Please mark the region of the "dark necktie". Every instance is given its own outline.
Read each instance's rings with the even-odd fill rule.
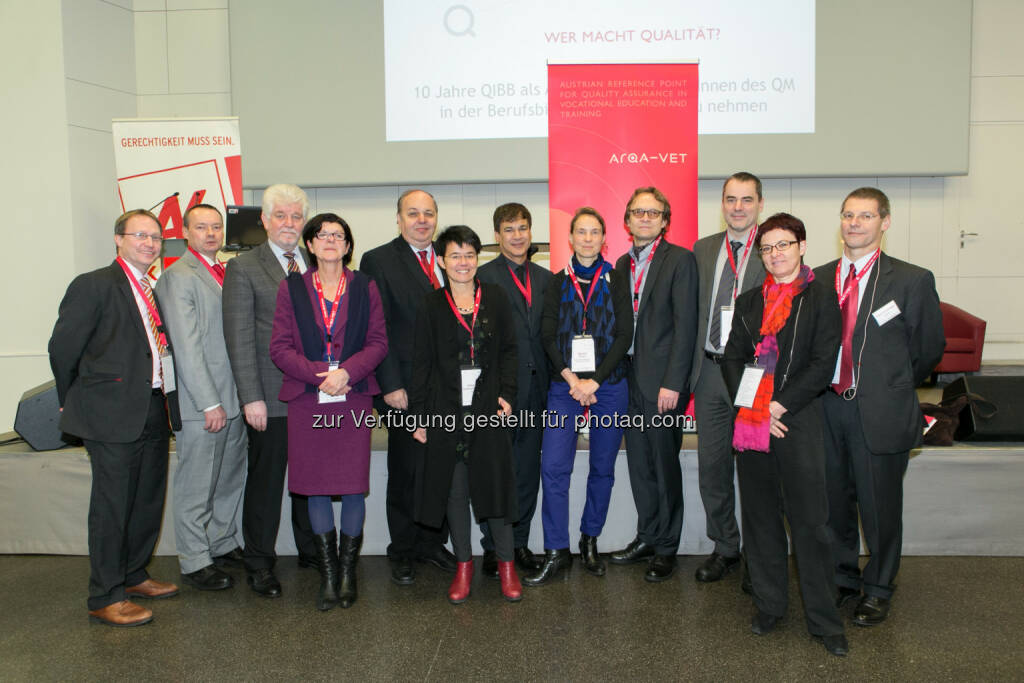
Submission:
[[[435,272],[427,258],[427,250],[420,250],[418,254],[421,262],[421,266],[424,272],[428,277],[434,289],[440,289],[441,287]]]
[[[848,292],[841,308],[842,320],[842,341],[840,361],[840,375],[838,384],[834,384],[833,388],[837,393],[841,393],[850,388],[853,383],[852,339],[858,312],[858,285],[855,281],[856,271],[852,262],[843,288],[844,292]]]
[[[720,352],[722,350],[720,345],[721,325],[721,308],[732,303],[732,294],[736,279],[727,257],[722,271],[715,299],[710,313],[709,336],[710,345]],[[738,241],[729,241],[733,254],[733,260],[738,268],[740,267],[739,258],[739,250],[743,247],[743,243]]]
[[[287,270],[288,273],[300,273],[301,271],[298,265],[297,261],[295,257],[295,253],[290,251],[291,252],[285,252],[284,255],[288,261]]]

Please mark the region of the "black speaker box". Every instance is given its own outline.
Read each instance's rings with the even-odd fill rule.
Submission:
[[[25,392],[18,404],[14,427],[16,433],[36,451],[54,450],[69,445],[63,438],[59,426],[60,410],[54,381],[50,381]]]
[[[964,376],[947,385],[943,392],[943,401],[967,394],[969,400],[960,415],[960,424],[953,437],[958,441],[1024,441],[1024,376]]]

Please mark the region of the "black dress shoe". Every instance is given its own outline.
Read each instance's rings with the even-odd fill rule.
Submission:
[[[853,620],[856,625],[861,626],[872,626],[882,623],[887,617],[890,607],[890,600],[874,596],[865,595],[858,604],[855,610]]]
[[[457,568],[457,561],[454,555],[444,546],[438,546],[435,550],[417,555],[417,561],[431,564],[446,572],[455,573]]]
[[[319,570],[320,564],[318,558],[314,555],[308,555],[300,553],[297,560],[298,566],[301,568],[307,568]]]
[[[239,568],[243,566],[244,558],[243,550],[237,547],[227,553],[213,557],[213,564],[219,567]]]
[[[495,550],[488,550],[484,549],[481,565],[481,572],[486,578],[497,579],[499,578],[498,567],[498,562]]]
[[[757,635],[764,635],[774,630],[780,621],[780,617],[768,614],[764,612],[758,611],[753,618],[751,624],[751,631]]]
[[[579,546],[582,564],[587,572],[595,576],[604,576],[606,572],[605,564],[599,555],[596,544],[597,538],[586,534],[582,534],[579,542]]]
[[[223,590],[230,588],[234,585],[234,581],[232,577],[211,564],[191,573],[183,573],[182,578],[183,582],[200,590],[209,591]]]
[[[675,555],[668,555],[656,554],[650,561],[648,568],[644,576],[645,581],[652,582],[661,582],[669,579],[674,573],[676,568],[677,562]]]
[[[279,582],[271,569],[267,568],[260,568],[248,574],[247,581],[254,592],[264,597],[272,598],[276,598],[280,597],[282,593],[281,586]]]
[[[844,587],[840,586],[837,591],[836,607],[841,608],[846,604],[860,597],[860,591],[856,589]]]
[[[702,582],[715,582],[720,580],[740,566],[740,557],[726,557],[721,555],[714,551],[697,569],[695,575],[696,580]]]
[[[413,584],[415,579],[415,570],[411,561],[407,558],[390,559],[391,573],[391,579],[393,583],[404,586]]]
[[[515,547],[514,556],[516,565],[520,572],[524,573],[531,573],[540,569],[544,562],[531,552],[528,547]]]
[[[567,547],[562,549],[548,549],[546,551],[543,563],[541,567],[536,573],[523,577],[521,581],[524,584],[533,587],[543,585],[549,582],[553,579],[564,569],[568,570],[572,564],[572,556]]]
[[[849,653],[849,647],[848,642],[844,634],[836,634],[838,635],[820,636],[819,639],[823,644],[827,652],[835,656],[843,657]]]
[[[630,564],[643,562],[648,560],[655,555],[655,548],[645,543],[636,537],[627,547],[621,550],[611,553],[609,557],[610,562],[614,564]]]

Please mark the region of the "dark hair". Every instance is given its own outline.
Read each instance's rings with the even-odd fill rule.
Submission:
[[[733,174],[727,178],[723,183],[722,194],[724,199],[725,193],[725,188],[730,180],[736,180],[740,182],[754,182],[756,187],[756,193],[759,201],[763,199],[762,189],[762,182],[760,178],[753,174],[745,171],[741,171]]]
[[[663,233],[671,223],[671,208],[668,200],[662,192],[653,186],[648,186],[635,189],[627,204],[624,214],[624,223],[628,225],[631,207],[633,203],[640,194],[648,193],[653,195],[663,206],[663,212],[662,216],[665,221],[665,227]]]
[[[156,223],[162,235],[163,229],[157,216],[148,210],[138,209],[134,209],[124,213],[116,219],[114,226],[114,235],[125,235],[125,225],[132,217],[139,216],[146,216],[152,219]]]
[[[402,210],[402,203],[406,197],[416,192],[422,192],[431,198],[434,205],[434,210],[436,214],[438,211],[437,202],[433,195],[425,190],[418,188],[412,188],[401,193],[397,201],[397,213],[400,214]]]
[[[570,233],[572,233],[578,219],[582,216],[586,215],[594,217],[600,224],[602,230],[602,234],[606,234],[606,228],[604,219],[596,209],[588,206],[585,206],[577,209],[570,222]]]
[[[471,246],[478,255],[482,248],[481,240],[475,231],[465,225],[453,225],[445,228],[439,235],[435,244],[435,252],[443,258],[449,245],[454,244],[460,246]]]
[[[333,213],[320,213],[309,219],[302,232],[302,240],[307,249],[310,265],[316,267],[317,260],[310,247],[314,237],[319,233],[325,223],[339,224],[342,228],[345,239],[349,246],[349,251],[342,257],[342,264],[346,266],[351,262],[354,250],[354,241],[350,227],[344,219]]]
[[[197,209],[207,209],[215,211],[218,215],[218,216],[222,218],[222,214],[218,208],[212,205],[204,203],[199,203],[188,208],[183,215],[183,223],[185,227],[189,227],[189,223],[188,220],[191,213]]]
[[[755,246],[760,248],[761,244],[762,236],[769,231],[776,229],[786,230],[792,233],[798,242],[802,242],[806,241],[806,230],[803,222],[798,218],[787,213],[776,213],[767,219],[758,227],[755,239]]]
[[[532,218],[528,209],[523,205],[519,203],[506,203],[496,208],[493,215],[493,223],[495,233],[499,231],[501,223],[506,222],[516,221],[521,219],[527,221],[528,227],[532,227]]]
[[[890,215],[891,208],[889,199],[883,191],[873,187],[861,187],[850,192],[844,200],[841,206],[841,211],[843,211],[846,201],[851,198],[864,199],[873,199],[877,202],[879,217],[884,218]]]

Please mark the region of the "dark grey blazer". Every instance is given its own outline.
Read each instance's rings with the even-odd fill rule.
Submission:
[[[269,241],[256,248],[231,259],[227,264],[223,292],[223,329],[231,368],[242,406],[255,401],[266,401],[268,417],[283,417],[287,415],[287,404],[278,400],[283,374],[270,360],[269,347],[279,285],[286,275],[285,270],[272,252]],[[308,266],[309,260],[304,249],[298,248]]]

